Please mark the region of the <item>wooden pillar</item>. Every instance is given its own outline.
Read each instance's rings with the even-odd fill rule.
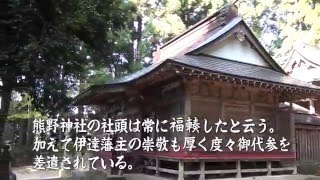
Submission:
[[[250,105],[249,103],[250,113],[249,111],[250,115],[250,119],[254,120],[256,117],[254,116],[255,110],[255,106],[254,101],[255,101],[253,92],[252,91],[249,93],[250,97]],[[253,132],[250,136],[249,134],[251,140],[252,139],[253,139],[255,135]]]
[[[190,83],[189,85],[187,81],[184,77],[183,81],[184,89],[184,97],[185,95],[184,100],[184,119],[187,120],[191,115],[191,96],[189,88]],[[189,135],[186,130],[185,132],[185,136],[188,136]]]
[[[178,180],[184,180],[184,161],[183,160],[179,160],[179,169],[178,176]]]
[[[225,104],[226,104],[223,98],[221,98],[220,107],[221,105],[221,113],[220,111],[221,115],[220,113],[221,119],[222,121],[226,121],[225,110]],[[229,137],[226,137],[226,134],[228,133],[220,133],[219,136],[220,138],[225,139]]]
[[[279,94],[276,94],[276,100],[275,98],[276,103],[275,101],[276,105],[276,118],[275,127],[275,131],[278,132],[279,130],[280,125],[279,122],[280,124],[279,119],[280,114],[279,101]]]
[[[205,180],[205,160],[200,160],[200,173],[199,180]]]
[[[221,120],[224,121],[225,119],[225,103],[223,99],[221,101]]]
[[[293,104],[294,103],[290,102],[290,131],[291,131],[290,135],[290,139],[291,143],[292,151],[293,152],[295,156],[294,163],[294,169],[293,174],[297,174],[297,169],[296,150],[295,133],[295,120],[294,115]]]
[[[184,120],[185,122],[183,123],[186,123],[186,121],[188,118],[188,117],[192,118],[191,115],[191,95],[189,86],[190,84],[188,83],[186,78],[183,79],[184,91]],[[184,131],[184,137],[181,137],[181,142],[184,142],[185,137],[189,137],[191,136],[191,132],[188,132],[185,128]],[[188,151],[185,151],[184,154],[188,154]]]
[[[250,116],[253,120],[254,114],[254,110],[255,112],[254,108],[255,109],[254,101],[255,101],[253,92],[249,92],[250,94],[249,93],[250,97]]]
[[[241,172],[241,161],[239,160],[238,159],[236,163],[237,175],[236,173],[236,178],[241,178],[242,177]]]
[[[271,161],[267,161],[267,171],[268,169],[267,174],[268,176],[273,174],[272,173]]]
[[[156,176],[159,176],[160,175],[159,166],[159,159],[160,158],[156,157]]]

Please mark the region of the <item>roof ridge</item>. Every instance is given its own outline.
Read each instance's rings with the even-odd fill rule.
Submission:
[[[221,17],[225,16],[229,17],[227,19],[227,21],[233,20],[232,19],[237,16],[237,8],[235,5],[231,4],[227,4],[223,6],[211,15],[203,19],[190,27],[186,30],[184,31],[180,34],[167,42],[160,47],[160,49],[167,46],[176,40],[190,32],[196,29],[201,25],[215,17]],[[221,16],[218,15],[221,14]]]

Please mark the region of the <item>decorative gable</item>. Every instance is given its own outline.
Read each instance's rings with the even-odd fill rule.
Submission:
[[[239,62],[266,67],[270,68],[270,66],[261,56],[255,49],[251,47],[250,43],[245,39],[239,40],[239,39],[236,35],[232,35],[222,41],[215,44],[211,44],[199,51],[199,53],[211,56]]]

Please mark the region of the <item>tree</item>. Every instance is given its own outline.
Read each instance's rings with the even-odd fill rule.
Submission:
[[[0,37],[1,42],[0,61],[0,67],[2,106],[0,113],[0,134],[8,113],[11,94],[12,90],[26,91],[33,99],[33,105],[44,113],[55,115],[62,109],[66,109],[70,103],[71,95],[79,91],[79,87],[84,88],[91,84],[102,84],[114,78],[129,74],[149,63],[153,52],[162,44],[209,15],[230,1],[226,0],[161,0],[157,1],[137,0],[118,0],[108,1],[86,0],[73,1],[57,0],[3,0],[0,5]],[[306,42],[313,45],[319,45],[320,37],[320,27],[315,20],[320,15],[319,0],[287,0],[283,1],[273,0],[257,0],[243,1],[236,3],[239,7],[239,12],[264,45],[277,57],[285,55],[296,37],[305,37]]]
[[[57,0],[37,0],[33,1],[25,0],[6,0],[1,2],[0,27],[1,43],[0,62],[1,92],[0,131],[1,137],[5,121],[7,118],[12,90],[25,91],[33,98],[33,103],[35,107],[43,112],[52,115],[57,114],[59,110],[66,108],[71,99],[70,94],[74,91],[79,80],[83,79],[85,66],[98,64],[99,65],[110,63],[108,56],[112,55],[112,48],[113,42],[108,42],[108,35],[124,28],[124,23],[127,17],[122,8],[120,0],[116,0],[111,2],[90,0],[71,1]],[[92,58],[86,58],[89,54]]]
[[[159,1],[135,0],[130,0],[126,3],[122,3],[122,7],[130,14],[124,23],[124,27],[122,30],[108,34],[109,42],[113,42],[112,50],[110,50],[108,58],[111,62],[107,64],[101,64],[101,66],[93,66],[89,65],[86,77],[89,77],[81,82],[81,90],[93,84],[103,84],[115,78],[129,74],[150,64],[152,57],[152,53],[156,51],[158,46],[164,43],[199,21],[215,11],[223,5],[227,3],[227,0],[220,0],[216,1],[210,0],[201,1],[197,0],[181,0]]]
[[[281,61],[290,51],[295,41],[301,41],[309,45],[320,46],[320,25],[316,22],[320,17],[320,1],[316,0],[284,0],[280,1],[276,0],[252,0],[250,1],[240,1],[238,4],[240,12],[255,34],[275,58],[281,63]]]
[[[320,0],[314,0],[239,0],[236,4],[239,10],[239,14],[244,20],[273,57],[280,63],[290,51],[295,41],[303,41],[304,43],[316,46],[320,46],[320,26],[317,22],[320,15]],[[153,2],[142,0],[132,0],[137,6],[147,20],[146,24],[150,24],[153,29],[152,33],[155,38],[157,43],[160,45],[167,41],[204,18],[211,14],[224,5],[232,1],[226,0],[206,0],[202,1],[196,0],[181,0],[159,1]]]
[[[18,138],[20,145],[26,146],[24,145],[29,145],[33,142],[32,141],[33,136],[28,132],[31,132],[31,128],[32,120],[37,119],[46,119],[46,116],[39,111],[35,110],[32,103],[33,101],[31,96],[26,93],[21,93],[23,94],[14,91],[12,97],[13,97],[11,102],[10,105],[7,121],[8,123],[8,121],[15,125],[15,126],[18,130],[18,132],[16,132],[15,137],[19,137]],[[15,141],[11,143],[16,143]]]

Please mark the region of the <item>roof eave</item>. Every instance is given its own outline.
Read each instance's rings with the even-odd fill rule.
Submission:
[[[179,62],[178,62],[173,59],[168,60],[173,64],[196,69],[207,73],[216,73],[220,75],[223,75],[231,77],[237,77],[241,78],[245,80],[256,81],[260,81],[266,83],[274,84],[277,85],[286,86],[294,88],[304,89],[307,90],[314,91],[318,92],[315,94],[320,95],[320,87],[315,86],[314,88],[310,87],[303,86],[299,86],[290,84],[276,82],[264,80],[263,79],[253,78],[242,76],[240,76],[232,74],[222,72],[214,71],[209,70],[204,68],[194,67],[194,66]]]
[[[123,83],[113,83],[113,84],[95,85],[90,86],[81,93],[74,98],[73,105],[84,105],[84,103],[79,103],[85,101],[85,99],[89,97],[94,95],[94,93],[101,94],[106,93],[110,93],[125,92],[127,88],[127,84]]]

